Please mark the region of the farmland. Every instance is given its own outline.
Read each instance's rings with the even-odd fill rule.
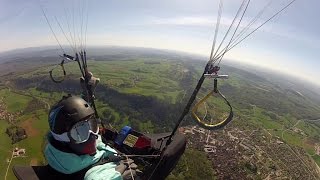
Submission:
[[[281,175],[288,176],[293,172],[275,159],[285,154],[289,159],[295,157],[295,153],[301,155],[302,161],[292,160],[297,169],[301,169],[301,173],[308,172],[315,163],[320,164],[320,156],[316,154],[315,147],[319,143],[320,129],[319,122],[313,120],[319,117],[320,103],[307,95],[312,94],[308,89],[302,90],[298,84],[290,89],[282,84],[250,72],[226,65],[220,68],[231,77],[227,80],[219,81],[219,90],[226,96],[233,106],[235,117],[226,132],[216,131],[212,137],[221,143],[216,150],[217,154],[207,154],[202,147],[207,143],[195,136],[188,136],[190,142],[189,147],[170,179],[195,178],[197,170],[187,170],[198,161],[194,160],[185,160],[196,154],[203,159],[209,155],[212,161],[206,161],[201,168],[211,170],[205,173],[211,176],[213,171],[216,177],[223,179],[228,171],[224,165],[215,163],[225,161],[220,155],[228,149],[232,149],[245,156],[262,151],[265,158],[261,158],[261,163],[257,163],[257,170],[247,161],[241,161],[236,154],[230,153],[230,162],[236,168],[240,168],[239,172],[241,177],[252,178],[265,178],[273,171],[266,164],[273,162],[283,170]],[[166,132],[172,129],[176,120],[182,111],[200,75],[204,62],[190,58],[171,55],[155,55],[151,57],[141,53],[128,54],[128,57],[109,55],[89,57],[88,65],[95,76],[101,79],[96,91],[96,103],[99,114],[104,122],[109,124],[118,129],[126,125],[130,125],[135,129],[145,132]],[[80,74],[76,63],[69,63],[65,65],[67,75],[64,82],[57,84],[51,81],[47,73],[52,67],[41,61],[38,66],[23,69],[6,75],[1,78],[0,95],[1,101],[0,105],[1,121],[1,162],[5,166],[13,148],[22,147],[26,149],[26,156],[13,158],[11,165],[18,164],[29,165],[46,163],[42,153],[45,143],[45,136],[48,131],[47,118],[48,109],[64,95],[69,93],[78,95],[82,92],[79,82]],[[201,105],[198,112],[199,116],[209,122],[211,117],[216,120],[223,119],[228,110],[220,96],[211,96],[206,103]],[[23,128],[28,137],[14,144],[6,133],[6,129],[14,125]],[[196,101],[198,101],[213,89],[213,84],[211,80],[205,80]],[[188,130],[195,125],[189,114],[182,125]],[[239,146],[244,142],[250,146],[256,147],[250,150],[234,148],[233,144]],[[227,132],[229,132],[243,141],[232,141]],[[53,74],[57,78],[61,78],[61,72],[56,68]],[[269,145],[278,150],[270,153]],[[11,180],[14,174],[10,171],[8,176]],[[209,133],[205,131],[201,136],[206,137]],[[226,146],[220,146],[225,138]],[[195,141],[200,142],[197,147],[193,145]],[[33,58],[34,65],[38,60]],[[5,173],[1,170],[0,177]],[[259,159],[257,154],[254,158]],[[260,172],[264,174],[253,174]],[[289,149],[291,153],[286,153]]]

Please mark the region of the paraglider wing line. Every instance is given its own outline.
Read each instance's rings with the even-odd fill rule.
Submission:
[[[286,9],[296,1],[297,0],[293,0],[285,6],[272,16],[259,26],[252,31],[247,35],[239,41],[237,42],[228,49],[227,48],[227,52],[234,48],[236,46],[251,35],[267,23],[274,18],[284,11]]]
[[[218,67],[224,55],[227,51],[228,48],[233,40],[234,37],[240,25],[245,14],[250,3],[250,0],[248,0],[247,4],[238,23],[236,29],[235,29],[233,34],[228,44],[225,49],[223,55],[222,53],[221,57],[217,58],[218,60],[219,58]]]
[[[64,54],[65,54],[65,52],[60,43],[54,31],[53,30],[53,29],[50,23],[43,7],[41,3],[39,2],[40,7],[44,16],[49,27],[57,42],[61,49]]]
[[[214,37],[214,38],[211,51],[210,56],[210,60],[213,60],[213,55],[215,48],[215,46],[216,42],[219,29],[221,18],[222,11],[223,7],[223,0],[220,0],[219,4],[219,8],[218,13],[216,27]]]
[[[69,44],[72,48],[74,52],[75,54],[76,52],[69,39],[66,35],[61,25],[56,16],[54,16],[57,23],[64,36],[68,42]]]
[[[232,23],[230,24],[228,29],[223,38],[216,51],[213,57],[215,57],[217,53],[217,51],[218,53],[220,49],[225,40],[233,26],[233,25],[238,17],[244,5],[246,0],[243,0],[242,3],[238,9],[236,14],[234,18],[233,19]],[[218,59],[214,59],[212,63],[214,64],[217,60]]]

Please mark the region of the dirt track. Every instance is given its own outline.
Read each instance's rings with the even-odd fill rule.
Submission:
[[[28,119],[22,122],[21,125],[22,128],[25,129],[28,137],[34,137],[38,135],[39,135],[39,130],[33,127],[33,120],[34,122],[36,118],[31,118],[29,119]]]

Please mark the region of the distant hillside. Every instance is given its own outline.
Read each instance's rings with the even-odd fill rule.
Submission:
[[[319,117],[320,105],[317,92],[295,79],[274,73],[269,74],[263,71],[241,68],[235,65],[222,65],[221,73],[229,74],[230,78],[226,80],[219,80],[218,85],[220,91],[228,98],[234,109],[234,119],[226,129],[211,134],[211,141],[208,145],[205,139],[209,136],[209,132],[195,126],[196,124],[188,114],[182,125],[189,138],[188,150],[172,175],[171,179],[192,178],[193,171],[188,169],[195,160],[192,154],[197,153],[203,159],[210,158],[202,167],[212,168],[205,172],[223,179],[229,179],[234,176],[243,179],[259,179],[287,177],[291,178],[298,176],[305,180],[305,172],[312,171],[312,176],[317,177],[315,167],[320,164],[320,156],[316,154],[315,149],[320,143],[320,121],[307,121]],[[200,57],[161,50],[139,48],[113,47],[97,47],[88,49],[88,67],[101,80],[96,92],[96,102],[99,114],[103,121],[118,129],[126,125],[130,125],[137,130],[150,133],[155,132],[167,132],[171,130],[186,104],[205,66],[205,61]],[[6,159],[10,157],[11,150],[16,146],[26,149],[26,157],[14,159],[12,164],[46,164],[41,152],[45,144],[45,135],[48,131],[47,116],[48,108],[67,93],[80,94],[81,90],[79,83],[80,72],[76,63],[69,63],[65,65],[67,76],[63,83],[57,84],[51,81],[48,75],[51,65],[61,63],[58,54],[54,49],[31,49],[33,51],[24,50],[2,55],[7,60],[0,65],[0,114],[3,114],[0,131],[2,140],[0,144],[5,153],[0,156],[0,162],[7,166]],[[222,100],[217,97],[212,97],[196,112],[205,120],[222,118],[227,112]],[[27,133],[27,138],[13,143],[5,132],[9,129],[22,129]],[[197,101],[204,97],[213,87],[213,80],[206,79],[197,97]],[[61,77],[62,73],[58,71],[54,74]],[[227,174],[233,172],[232,176]],[[0,171],[0,176],[4,173]]]

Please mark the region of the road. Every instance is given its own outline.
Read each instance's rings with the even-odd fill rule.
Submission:
[[[13,158],[14,153],[14,149],[16,148],[13,148],[11,157],[8,163],[7,170],[6,168],[5,180],[7,180],[7,177],[10,166]]]

